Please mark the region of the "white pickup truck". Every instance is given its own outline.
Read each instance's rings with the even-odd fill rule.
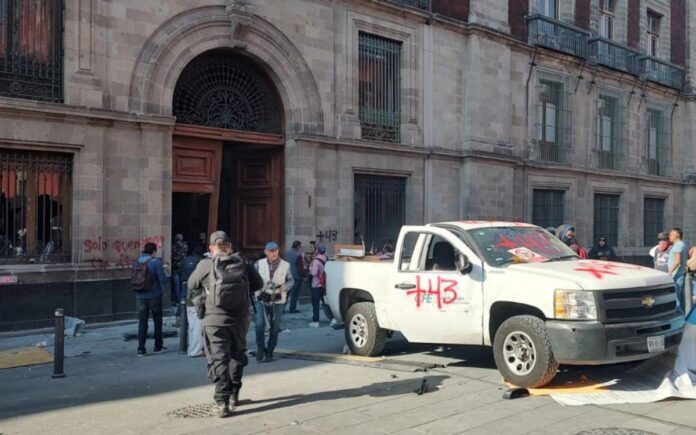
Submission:
[[[353,354],[374,356],[382,353],[387,337],[398,330],[409,342],[492,346],[496,365],[506,380],[518,386],[537,387],[547,384],[555,377],[559,364],[605,364],[650,358],[677,346],[683,333],[684,317],[678,310],[674,285],[669,275],[644,267],[622,263],[580,259],[561,241],[543,229],[526,223],[508,222],[466,221],[402,227],[393,261],[329,261],[326,266],[328,303],[335,317],[344,322],[346,340]]]

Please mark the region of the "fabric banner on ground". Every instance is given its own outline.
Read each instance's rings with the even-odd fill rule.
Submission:
[[[611,380],[599,383],[594,383],[588,388],[571,391],[553,390],[547,392],[554,400],[563,405],[583,405],[592,404],[599,405],[633,403],[646,403],[655,402],[669,398],[696,399],[696,310],[692,310],[687,320],[682,341],[676,354],[669,353],[646,361],[630,370],[622,372],[618,369],[614,372]]]

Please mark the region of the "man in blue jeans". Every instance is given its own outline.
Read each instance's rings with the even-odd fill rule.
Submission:
[[[686,246],[682,240],[683,234],[682,229],[675,227],[669,232],[669,239],[672,244],[668,258],[668,272],[673,279],[675,284],[677,296],[677,304],[679,309],[684,313],[684,305],[685,301],[684,296],[684,290],[686,271],[686,265],[687,257]]]
[[[321,281],[321,277],[324,271],[325,265],[328,260],[326,254],[326,248],[324,244],[320,243],[316,246],[317,254],[312,261],[309,270],[311,277],[311,297],[313,312],[312,321],[308,325],[313,328],[318,328],[319,326],[320,311],[321,301],[325,290],[322,285]]]
[[[163,345],[162,326],[162,289],[167,281],[167,277],[160,259],[156,258],[157,246],[153,243],[147,243],[144,248],[142,255],[138,258],[138,262],[142,264],[146,263],[147,273],[151,278],[151,286],[149,291],[140,291],[136,293],[136,298],[139,322],[138,327],[138,343],[137,356],[146,356],[145,344],[148,332],[148,322],[150,313],[152,313],[155,340],[154,353],[160,353],[167,350]]]
[[[264,287],[255,293],[255,308],[256,312],[255,327],[257,346],[257,352],[256,357],[257,361],[269,362],[273,360],[273,352],[277,344],[283,310],[287,297],[287,292],[293,285],[293,278],[290,268],[290,264],[280,258],[278,244],[270,241],[265,248],[266,257],[259,260],[255,266],[264,283]],[[265,334],[266,324],[269,329],[269,339],[267,345],[265,341]]]

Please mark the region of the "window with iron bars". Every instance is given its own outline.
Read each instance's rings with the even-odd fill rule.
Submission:
[[[658,233],[665,231],[664,224],[664,212],[665,200],[662,198],[658,198],[644,197],[644,219],[643,223],[644,229],[644,246],[654,246]]]
[[[602,169],[607,169],[622,170],[624,157],[622,147],[624,132],[624,123],[623,119],[624,113],[622,98],[617,95],[612,95],[604,93],[600,93],[597,100],[597,159],[598,167]]]
[[[619,212],[619,195],[609,194],[594,194],[594,236],[593,241],[597,241],[601,237],[605,237],[609,246],[617,246],[618,242]]]
[[[63,37],[63,0],[0,0],[0,95],[21,98],[53,102],[63,102],[63,51],[62,43]]]
[[[671,163],[671,131],[670,120],[667,116],[667,111],[659,107],[649,106],[647,110],[647,132],[646,136],[647,146],[647,164],[649,175],[666,176],[670,175]]]
[[[70,262],[70,217],[72,156],[63,154],[0,149],[0,264]]]
[[[401,98],[400,91],[401,42],[366,33],[359,32],[359,114],[363,139],[369,139],[396,143],[400,142],[400,110]]]
[[[533,194],[533,202],[532,223],[543,228],[553,227],[555,228],[563,224],[565,220],[564,214],[565,208],[565,190],[541,189],[534,189]]]
[[[661,16],[655,12],[649,11],[647,12],[648,30],[648,54],[653,57],[658,57],[659,51],[659,42],[660,32]]]
[[[400,177],[356,174],[354,181],[354,218],[355,242],[360,243],[364,241],[367,250],[379,250],[387,243],[394,247],[401,227],[405,224],[405,218],[406,208],[405,204],[406,178]]]
[[[567,162],[571,143],[571,116],[570,95],[567,91],[567,85],[564,81],[544,72],[540,72],[537,87],[536,128],[536,160],[551,162]]]

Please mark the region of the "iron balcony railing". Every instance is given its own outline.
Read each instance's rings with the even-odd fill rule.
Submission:
[[[527,18],[529,29],[529,33],[528,40],[529,44],[549,48],[564,53],[587,59],[587,44],[589,37],[589,33],[579,28],[542,15],[538,14]]]
[[[429,6],[430,0],[391,0],[392,2],[404,5],[410,7],[419,9],[424,10],[429,10]]]
[[[684,86],[684,69],[680,67],[656,58],[647,56],[644,56],[639,59],[641,67],[641,75],[643,79],[651,81],[679,90],[683,90]]]
[[[636,76],[640,76],[640,64],[639,60],[641,53],[610,40],[602,38],[591,38],[588,42],[590,60],[594,63],[631,74]]]

